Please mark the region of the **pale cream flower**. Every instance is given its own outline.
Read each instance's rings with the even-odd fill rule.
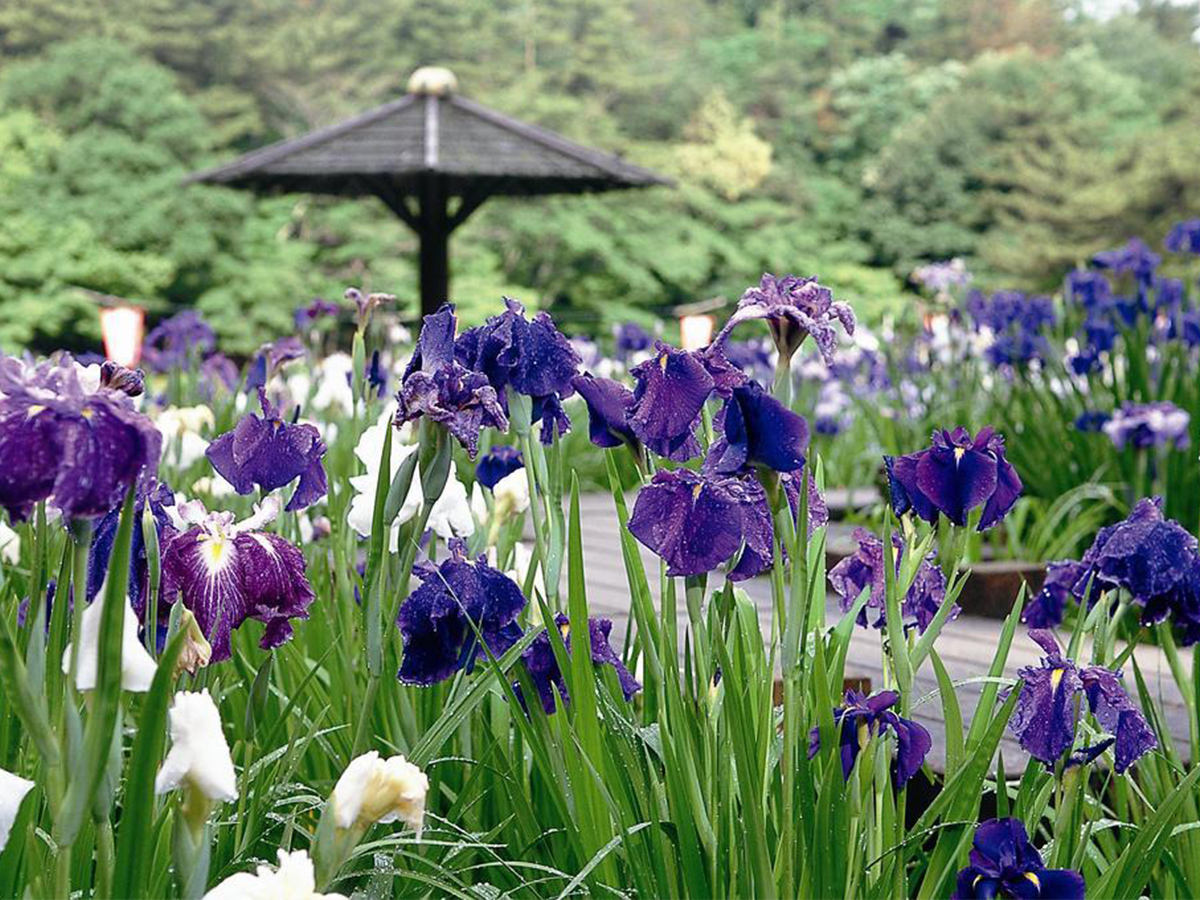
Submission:
[[[231,801],[237,798],[236,775],[229,748],[223,733],[219,712],[208,691],[198,692],[177,692],[169,712],[172,746],[157,775],[155,787],[156,793],[161,794],[183,787],[194,788],[210,801]]]
[[[121,688],[133,692],[145,692],[149,690],[158,665],[144,647],[138,637],[138,621],[126,595],[123,625],[121,661]],[[76,688],[80,691],[94,691],[98,675],[99,645],[102,613],[105,603],[106,585],[102,585],[94,599],[83,611],[76,674]],[[62,657],[62,671],[69,675],[73,644],[68,644]]]
[[[323,900],[347,900],[342,894],[317,894],[314,866],[306,851],[302,850],[291,852],[280,849],[278,853],[279,865],[275,870],[265,865],[258,866],[255,873],[237,873],[224,880],[205,895],[204,900]]]
[[[364,829],[375,823],[404,822],[414,829],[419,840],[423,828],[426,796],[429,784],[425,774],[401,755],[382,760],[377,752],[371,751],[352,760],[339,779],[331,796],[336,824],[341,829],[357,828]]]
[[[14,566],[19,564],[21,544],[20,535],[5,522],[0,521],[0,562]]]
[[[20,777],[0,768],[0,852],[4,849],[24,798],[35,785],[32,781]]]

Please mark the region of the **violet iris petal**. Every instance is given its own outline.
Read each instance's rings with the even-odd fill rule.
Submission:
[[[770,569],[774,561],[774,527],[767,495],[760,482],[751,473],[744,476],[726,479],[723,485],[737,502],[741,515],[742,552],[733,568],[728,573],[729,580],[736,582],[754,577]]]
[[[614,326],[615,347],[618,357],[623,360],[627,360],[632,354],[648,350],[652,347],[654,340],[653,336],[641,326],[633,322],[628,322]]]
[[[1176,522],[1163,518],[1160,498],[1139,500],[1125,521],[1100,529],[1093,544],[1082,557],[1079,576],[1074,586],[1075,596],[1081,597],[1091,582],[1095,591],[1122,588],[1143,608],[1143,620],[1150,623],[1162,621],[1171,614],[1183,629],[1183,641],[1190,645],[1200,639],[1196,613],[1200,594],[1200,555],[1196,538]]]
[[[75,364],[68,356],[60,360],[27,367],[13,358],[0,358],[0,460],[0,503],[14,520],[26,518],[38,501],[46,500],[60,508],[67,519],[100,517],[120,503],[131,484],[154,477],[161,450],[161,436],[149,419],[134,409],[127,395],[105,387],[90,393],[81,383]]]
[[[739,323],[754,319],[765,319],[768,323],[780,354],[789,360],[808,335],[812,336],[826,364],[832,363],[838,337],[833,324],[838,321],[846,333],[852,335],[856,325],[854,313],[847,304],[833,301],[831,292],[817,283],[816,278],[801,278],[789,275],[779,278],[764,273],[758,285],[747,289],[739,300],[736,310],[713,342],[719,345]]]
[[[1196,254],[1200,254],[1200,218],[1178,222],[1172,227],[1164,242],[1165,248],[1172,252],[1184,252]]]
[[[482,650],[470,623],[476,627],[493,655],[500,656],[521,638],[522,631],[516,620],[527,601],[515,582],[483,561],[470,562],[463,555],[464,546],[455,541],[453,555],[435,568],[417,572],[423,583],[404,601],[397,618],[397,625],[403,638],[404,652],[398,674],[399,681],[409,684],[427,686],[443,681],[463,669],[470,671]]]
[[[630,413],[634,403],[634,393],[622,384],[611,379],[594,377],[590,372],[574,377],[572,384],[574,388],[585,401],[589,415],[589,438],[594,445],[604,448],[620,447],[625,442],[636,446],[637,440],[630,424]]]
[[[553,651],[549,634],[545,630],[535,638],[522,657],[546,715],[556,712],[555,688],[566,702],[570,701],[566,684]],[[641,685],[626,668],[612,647],[610,641],[612,622],[607,618],[589,617],[588,626],[592,661],[594,665],[610,665],[616,673],[621,690],[627,701],[641,689]],[[568,654],[572,648],[568,617],[559,613],[554,620],[563,637]]]
[[[1066,601],[1071,598],[1074,587],[1078,582],[1085,567],[1081,563],[1073,561],[1061,561],[1050,563],[1047,567],[1047,573],[1041,590],[1022,610],[1021,621],[1031,628],[1042,629],[1057,627],[1063,621]]]
[[[149,568],[144,536],[141,525],[143,512],[148,502],[154,519],[159,541],[160,551],[175,533],[167,509],[175,505],[175,497],[168,486],[161,484],[149,492],[139,491],[135,508],[135,522],[132,534],[128,591],[132,608],[140,620],[145,617],[145,601],[148,588]],[[89,602],[96,596],[108,573],[111,554],[119,524],[121,506],[113,508],[95,524],[87,565],[87,598]]]
[[[961,426],[951,430],[934,431],[930,448],[902,457],[885,457],[893,507],[898,517],[911,509],[920,517],[931,523],[936,522],[939,513],[946,515],[955,525],[964,526],[970,510],[983,505],[983,511],[978,527],[981,532],[993,526],[1007,514],[1021,494],[1022,485],[1019,477],[1005,456],[1003,439],[989,427],[982,429],[974,438]]]
[[[207,457],[218,473],[228,481],[239,494],[250,494],[257,488],[269,493],[299,479],[297,486],[286,507],[288,511],[302,509],[320,500],[327,492],[326,476],[322,460],[327,449],[316,428],[308,424],[290,424],[283,421],[279,411],[268,399],[264,389],[258,388],[263,418],[248,413],[235,427],[212,442],[206,452]]]
[[[268,498],[254,519],[235,525],[231,513],[208,513],[195,502],[183,504],[183,516],[193,526],[170,537],[163,550],[162,595],[165,602],[174,602],[177,595],[194,616],[213,648],[214,663],[231,656],[230,633],[251,617],[267,625],[259,646],[269,650],[287,641],[292,635],[291,618],[307,618],[315,595],[306,575],[304,554],[278,535],[261,531],[264,518],[271,518],[278,509],[278,499]],[[271,503],[272,514],[263,517],[260,511]]]
[[[1189,446],[1190,414],[1172,403],[1165,401],[1145,404],[1125,403],[1102,425],[1102,430],[1113,442],[1117,450],[1123,450],[1128,443],[1136,449],[1143,449],[1158,446],[1170,446],[1176,449],[1183,449]]]
[[[294,312],[294,321],[297,328],[303,328],[312,326],[320,320],[327,317],[337,317],[341,311],[340,305],[317,296],[308,304],[297,308]]]
[[[807,474],[808,493],[808,532],[809,538],[819,528],[826,526],[829,521],[829,511],[825,500],[818,488],[814,477],[809,470]],[[796,472],[781,473],[780,480],[785,492],[794,521],[798,526],[800,511],[800,473]]]
[[[164,320],[149,332],[143,346],[143,358],[152,371],[163,372],[183,368],[211,352],[217,343],[215,333],[199,314],[192,310],[185,310]]]
[[[540,436],[543,443],[549,444],[555,435],[569,430],[569,419],[562,413],[561,400],[573,394],[572,381],[580,366],[579,355],[566,337],[560,333],[548,313],[540,312],[531,319],[525,319],[525,310],[518,301],[505,297],[506,313],[491,318],[485,325],[464,333],[454,348],[455,357],[468,368],[484,374],[504,405],[507,388],[532,398],[535,406],[533,421],[543,421]]]
[[[513,446],[493,446],[489,451],[482,456],[476,466],[475,472],[477,481],[489,490],[493,489],[498,482],[511,473],[524,467],[521,451]]]
[[[865,587],[870,589],[869,599],[857,618],[858,625],[882,630],[886,625],[886,572],[883,541],[865,529],[857,528],[853,535],[859,546],[855,552],[835,565],[829,572],[829,581],[840,597],[840,606],[843,611],[849,611]],[[936,554],[930,553],[919,565],[916,577],[900,604],[904,629],[916,628],[921,634],[927,629],[945,601],[946,579],[940,567],[936,565]],[[905,546],[899,535],[892,534],[895,573],[899,574]],[[957,617],[960,609],[955,604],[948,616],[949,620]]]
[[[1133,238],[1122,247],[1112,250],[1096,253],[1091,260],[1099,268],[1108,269],[1117,274],[1130,273],[1140,285],[1148,285],[1152,279],[1155,271],[1161,262],[1161,257],[1155,253],[1139,238]]]
[[[868,697],[854,690],[847,690],[845,697],[845,705],[834,710],[835,723],[839,729],[840,754],[844,778],[849,779],[858,755],[870,736],[876,736],[885,731],[891,731],[897,739],[897,754],[893,770],[896,785],[902,787],[921,767],[932,745],[932,739],[928,731],[918,723],[901,717],[890,710],[899,700],[899,694],[893,691],[883,691]],[[810,759],[820,751],[820,735],[818,727],[811,730],[808,755]]]
[[[804,418],[785,407],[753,380],[735,389],[719,415],[718,425],[722,433],[709,452],[715,457],[714,472],[729,475],[747,465],[762,465],[780,472],[789,472],[803,467],[809,439],[808,425]]]
[[[954,900],[969,900],[1005,897],[1056,900],[1084,900],[1085,884],[1083,876],[1075,870],[1045,868],[1040,854],[1030,843],[1023,823],[1016,818],[986,820],[977,826],[969,866],[958,873]]]
[[[1157,740],[1142,715],[1125,692],[1119,674],[1098,666],[1081,669],[1071,660],[1063,657],[1054,636],[1048,631],[1034,629],[1028,635],[1047,652],[1040,666],[1023,667],[1019,672],[1023,685],[1009,726],[1028,754],[1049,766],[1054,765],[1071,747],[1075,738],[1077,696],[1083,692],[1098,723],[1115,736],[1115,767],[1118,774],[1123,773],[1136,760],[1157,746]]]
[[[743,544],[742,498],[731,491],[726,479],[705,477],[690,470],[658,471],[652,481],[639,492],[628,526],[634,536],[668,563],[670,577],[698,575],[711,571],[734,555]]]
[[[630,417],[630,427],[639,440],[658,455],[681,463],[700,454],[700,445],[694,433],[702,408],[715,387],[714,379],[697,355],[658,342],[656,356],[634,367],[631,372],[637,383],[634,393],[634,404]]]
[[[395,422],[399,424],[425,417],[445,427],[462,445],[472,458],[477,454],[480,430],[484,427],[508,428],[508,420],[496,391],[484,373],[466,368],[456,358],[455,338],[456,318],[452,304],[444,304],[437,312],[425,317],[417,348],[404,374],[397,398],[398,407]]]

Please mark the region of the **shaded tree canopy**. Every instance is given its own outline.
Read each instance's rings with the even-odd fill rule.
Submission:
[[[379,202],[306,197],[257,198],[216,187],[181,185],[182,175],[270,141],[318,127],[395,96],[418,64],[449,65],[468,96],[670,174],[680,186],[625,195],[490,202],[455,235],[453,295],[468,323],[506,292],[547,308],[576,330],[600,330],[616,319],[651,316],[680,301],[736,295],[763,270],[818,274],[869,315],[903,302],[909,271],[923,261],[963,255],[986,286],[1052,287],[1076,260],[1136,233],[1158,236],[1171,220],[1198,212],[1200,183],[1193,150],[1200,142],[1200,69],[1194,5],[1144,1],[1132,12],[1103,21],[1088,16],[1088,4],[1052,0],[593,0],[414,0],[279,2],[273,0],[107,0],[97,4],[30,0],[0,8],[0,347],[91,346],[97,333],[86,289],[136,298],[157,316],[186,303],[199,306],[234,352],[291,328],[291,309],[315,295],[338,296],[347,283],[396,293],[415,311],[414,240]]]

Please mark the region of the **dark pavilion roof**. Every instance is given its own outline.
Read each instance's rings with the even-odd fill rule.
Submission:
[[[583,192],[671,184],[670,180],[612,154],[588,148],[548,130],[512,118],[446,90],[440,93],[417,91],[342,122],[250,152],[226,164],[195,174],[190,180],[254,188],[357,196],[388,192],[416,193],[422,180],[437,174],[450,195],[474,193],[523,195]]]

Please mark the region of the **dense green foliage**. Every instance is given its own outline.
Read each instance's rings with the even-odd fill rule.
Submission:
[[[573,328],[598,330],[608,321],[713,296],[733,297],[763,269],[818,273],[866,313],[899,302],[914,263],[963,255],[987,285],[1047,286],[1083,255],[1136,233],[1162,233],[1200,186],[1192,152],[1200,137],[1200,55],[1193,40],[1196,8],[1144,0],[1137,12],[1099,22],[1066,0],[926,0],[902,4],[874,1],[530,0],[497,3],[472,0],[282,3],[265,0],[109,0],[98,4],[29,0],[0,8],[0,346],[90,346],[98,331],[86,289],[137,298],[156,313],[186,302],[200,305],[231,351],[245,352],[290,324],[290,310],[313,294],[337,295],[347,283],[414,297],[413,238],[381,205],[301,196],[261,200],[223,189],[183,185],[186,173],[275,139],[300,133],[395,96],[414,66],[435,63],[453,66],[466,94],[658,169],[680,186],[605,197],[490,202],[456,236],[454,298],[472,320],[502,291],[548,307]]]

